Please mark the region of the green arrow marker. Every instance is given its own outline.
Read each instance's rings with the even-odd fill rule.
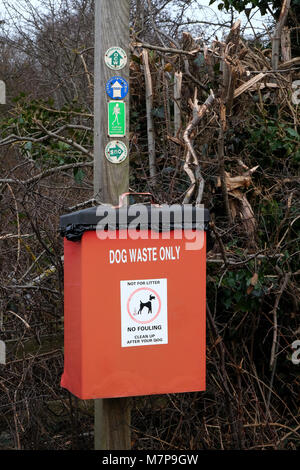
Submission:
[[[113,70],[119,70],[125,67],[125,66],[127,62],[127,55],[125,51],[122,48],[118,47],[111,47],[106,51],[104,59],[105,59],[106,66]]]
[[[111,157],[114,157],[118,159],[122,156],[123,151],[117,144],[116,147],[110,149],[109,152]]]
[[[123,162],[126,158],[128,153],[126,145],[123,142],[119,141],[112,141],[107,144],[105,151],[106,158],[112,163],[119,163]]]
[[[114,53],[109,56],[109,57],[111,60],[111,65],[115,67],[115,66],[119,66],[121,62],[122,57],[121,54],[120,55],[118,51],[115,51]]]

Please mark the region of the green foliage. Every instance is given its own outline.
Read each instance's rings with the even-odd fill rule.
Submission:
[[[164,106],[160,106],[158,107],[153,109],[152,112],[153,116],[159,118],[163,119],[165,117]]]
[[[39,167],[49,167],[81,161],[83,154],[81,150],[72,145],[72,142],[78,143],[83,147],[88,149],[92,147],[93,143],[92,138],[92,132],[88,132],[85,128],[81,129],[72,126],[78,122],[78,116],[83,116],[85,111],[75,100],[59,109],[54,109],[54,104],[52,98],[46,101],[40,100],[28,100],[24,93],[22,93],[14,99],[15,107],[11,112],[12,117],[3,116],[0,122],[1,135],[2,139],[8,138],[13,135],[19,144],[21,153],[26,157],[34,160]],[[74,176],[77,182],[82,180],[84,172],[78,169],[74,172]]]
[[[258,7],[262,16],[266,14],[272,9],[275,13],[275,18],[279,15],[282,4],[282,0],[276,0],[272,2],[265,0],[254,0],[250,2],[247,0],[210,0],[210,5],[218,1],[218,10],[223,10],[224,9],[228,11],[230,8],[234,8],[236,10],[240,13],[245,11],[245,14],[249,16],[252,10]],[[291,0],[291,6],[296,8],[300,6],[300,0]]]
[[[85,175],[84,171],[80,168],[74,168],[74,178],[76,182],[80,184],[83,180]]]
[[[249,133],[247,143],[247,149],[252,156],[256,158],[258,163],[264,163],[271,167],[278,166],[279,161],[284,166],[288,163],[299,164],[300,160],[300,135],[297,129],[293,128],[290,124],[273,119],[265,119],[258,117],[253,125],[249,129]]]
[[[251,280],[253,275],[249,270],[249,265],[247,268],[234,271],[228,271],[221,281],[219,295],[221,306],[221,310],[226,311],[234,311],[239,312],[256,311],[259,307],[260,302],[266,290],[263,280],[263,274],[260,274],[258,281],[251,291],[248,289],[251,284]]]
[[[273,6],[273,7],[277,8],[280,3],[278,0],[274,2],[270,2],[266,0],[253,0],[251,3],[247,0],[222,0],[218,5],[219,11],[224,9],[228,11],[231,8],[233,8],[239,12],[245,12],[248,16],[253,8],[259,8],[262,15],[266,14],[269,6]],[[210,0],[210,4],[214,3],[218,0]],[[249,8],[249,4],[251,5]]]

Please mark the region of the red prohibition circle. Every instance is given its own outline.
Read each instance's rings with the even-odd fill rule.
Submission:
[[[151,288],[145,287],[141,287],[132,292],[128,299],[127,304],[127,311],[132,320],[140,324],[147,324],[153,322],[158,316],[161,310],[161,301],[160,297],[157,293],[156,291]],[[133,316],[130,311],[130,302],[132,298],[137,292],[142,291],[142,290],[146,290],[151,292],[156,295],[157,298],[159,303],[158,310],[155,316],[149,320],[145,321],[138,320],[135,318]]]

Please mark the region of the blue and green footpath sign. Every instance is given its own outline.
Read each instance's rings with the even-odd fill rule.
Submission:
[[[108,133],[109,137],[124,137],[126,134],[126,108],[124,102],[116,101],[109,101],[108,104]]]

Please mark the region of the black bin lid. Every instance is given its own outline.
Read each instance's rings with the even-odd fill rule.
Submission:
[[[116,207],[106,205],[102,205],[74,212],[60,217],[60,231],[61,235],[71,241],[79,241],[85,231],[97,230],[115,230],[126,229],[135,222],[139,224],[135,228],[142,230],[146,230],[151,229],[158,232],[171,231],[178,229],[207,230],[210,217],[208,209],[187,205],[160,205],[133,204],[128,206]]]

